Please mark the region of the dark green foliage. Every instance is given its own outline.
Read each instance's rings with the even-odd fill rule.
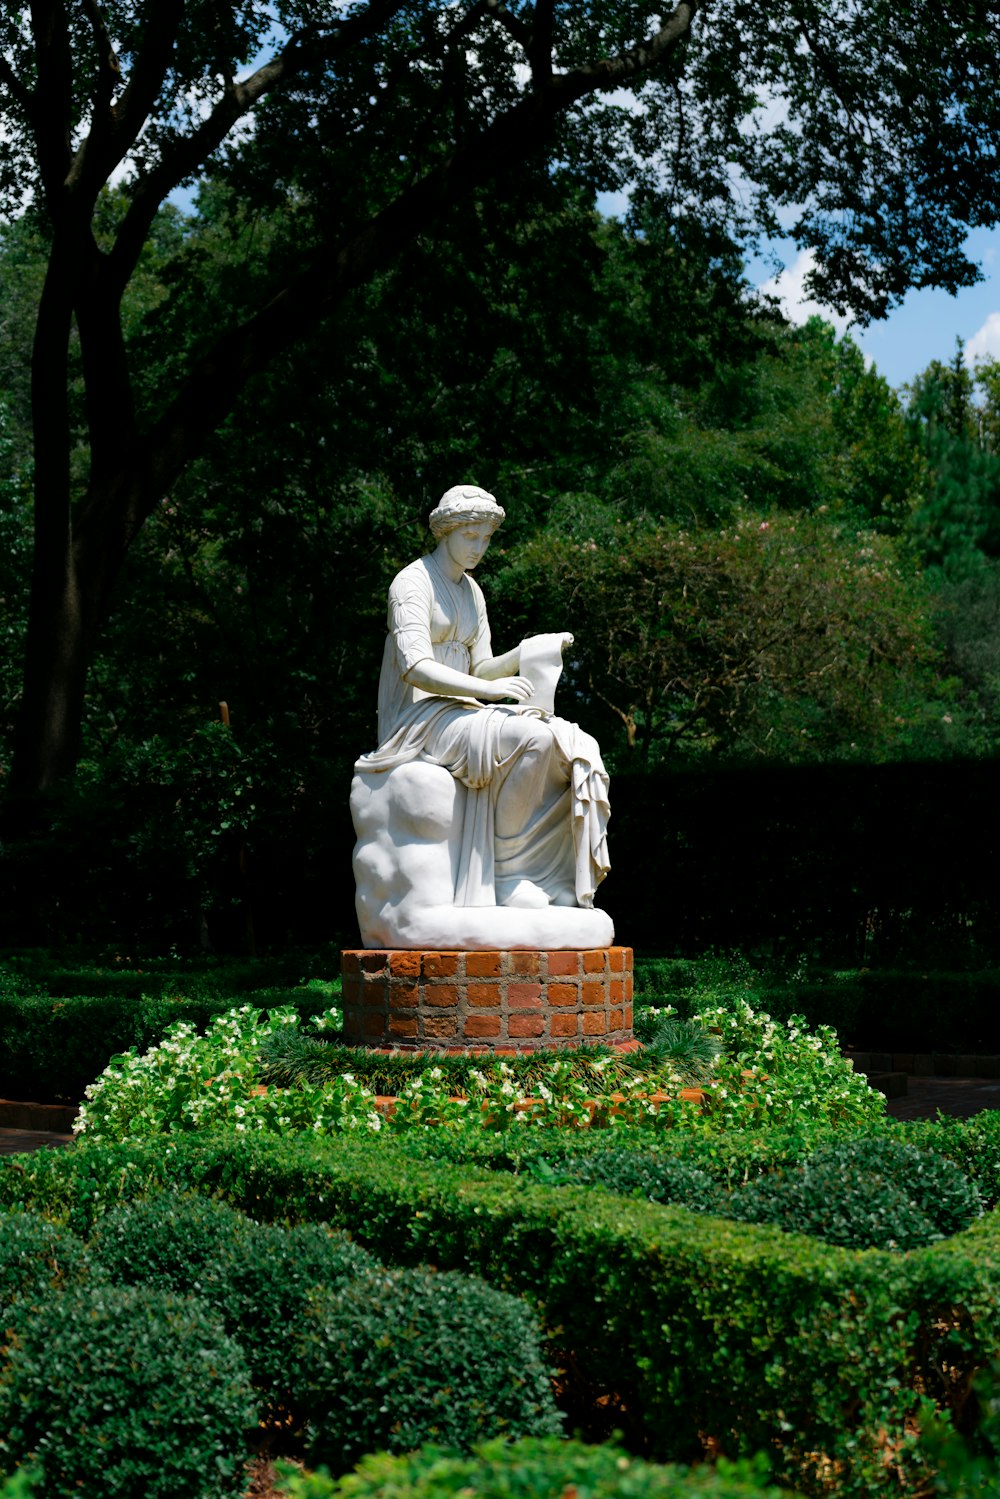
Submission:
[[[246,967],[229,983],[212,967],[200,974],[110,973],[104,993],[73,992],[71,978],[46,994],[14,977],[0,991],[0,1094],[23,1098],[80,1100],[85,1087],[101,1073],[112,1056],[134,1047],[141,1052],[158,1043],[169,1025],[181,1019],[202,1029],[215,1017],[246,1002],[262,1009],[292,1003],[304,1021],[320,1015],[336,1002],[334,996],[317,988],[256,988]],[[336,972],[337,960],[333,958],[330,971]]]
[[[201,1295],[215,1302],[219,1292],[222,1256],[237,1258],[251,1250],[257,1226],[228,1204],[193,1193],[160,1192],[111,1209],[98,1220],[88,1243],[93,1264],[116,1285],[149,1285],[165,1291]]]
[[[707,1172],[677,1157],[653,1152],[643,1153],[637,1150],[616,1150],[612,1148],[599,1150],[585,1155],[567,1155],[553,1163],[543,1156],[533,1163],[532,1174],[537,1180],[555,1185],[575,1183],[602,1186],[621,1195],[640,1197],[656,1202],[681,1206],[695,1211],[727,1215],[728,1196]]]
[[[981,1025],[1000,1051],[999,1007],[989,997],[985,971],[996,967],[1000,946],[992,863],[982,852],[1000,845],[1000,802],[995,795],[996,767],[994,761],[967,759],[948,763],[907,762],[879,765],[705,767],[663,775],[618,774],[613,784],[613,874],[601,888],[601,900],[632,945],[653,951],[724,952],[736,947],[792,967],[803,952],[825,967],[873,970],[864,982],[878,986],[877,969],[891,969],[908,982],[911,1008],[933,1050],[940,1042],[944,1013],[949,1034]],[[966,970],[985,1001],[967,1018],[948,995],[941,1006],[921,1009],[922,976]],[[865,1023],[881,1021],[876,995],[865,1007]],[[869,1035],[846,1033],[841,1041],[867,1046]]]
[[[8,1474],[17,1463],[37,1462],[45,1473],[39,1499],[64,1499],[86,1493],[113,1499],[176,1499],[180,1493],[193,1499],[237,1499],[245,1490],[246,1430],[256,1419],[245,1361],[239,1348],[224,1334],[220,1318],[201,1301],[145,1287],[93,1286],[51,1298],[24,1326],[0,1379],[0,1461]]]
[[[366,1453],[380,1449],[401,1453],[430,1440],[462,1451],[491,1436],[555,1435],[560,1429],[535,1320],[523,1302],[464,1275],[415,1270],[371,1270],[344,1291],[319,1291],[311,1298],[291,1355],[292,1395],[298,1413],[308,1419],[310,1461],[345,1469]]]
[[[3,1341],[3,1329],[9,1326],[13,1306],[17,1305],[19,1315],[55,1290],[71,1285],[81,1278],[86,1268],[82,1242],[74,1234],[34,1212],[15,1212],[0,1215],[0,1341]]]
[[[914,1417],[929,1400],[967,1425],[971,1376],[991,1362],[1000,1343],[1000,1225],[992,1213],[961,1235],[906,1254],[856,1253],[813,1240],[575,1186],[553,1190],[509,1172],[511,1143],[495,1141],[497,1171],[425,1158],[426,1141],[277,1139],[228,1136],[116,1147],[86,1147],[0,1163],[0,1199],[46,1201],[83,1221],[117,1192],[138,1193],[166,1180],[222,1196],[262,1218],[336,1223],[385,1258],[477,1273],[498,1287],[528,1295],[541,1309],[545,1326],[566,1341],[567,1398],[609,1396],[630,1440],[661,1458],[690,1459],[707,1436],[732,1453],[773,1452],[779,1479],[819,1490],[836,1462],[842,1496],[858,1499],[927,1489],[927,1477],[915,1438]],[[807,1131],[726,1137],[676,1148],[724,1182],[799,1162],[816,1148]],[[968,1155],[995,1172],[996,1132],[979,1136]],[[884,1462],[887,1439],[898,1456],[899,1484]],[[929,1143],[935,1127],[907,1126]],[[885,1132],[908,1138],[902,1126]]]
[[[375,1269],[376,1260],[342,1233],[324,1224],[304,1223],[292,1226],[252,1224],[252,1233],[232,1237],[221,1249],[217,1271],[218,1283],[213,1289],[213,1304],[221,1313],[228,1331],[245,1350],[255,1382],[265,1388],[272,1400],[287,1395],[289,1346],[296,1329],[300,1327],[309,1294],[317,1288],[341,1292],[354,1278]]]
[[[716,1499],[778,1499],[789,1492],[770,1485],[764,1463],[727,1464],[724,1459],[717,1469],[703,1465],[696,1469],[658,1466],[631,1456],[612,1445],[597,1446],[550,1438],[525,1438],[513,1443],[498,1440],[478,1445],[467,1458],[430,1446],[401,1456],[374,1455],[364,1458],[354,1473],[338,1481],[324,1474],[290,1474],[282,1487],[291,1499],[469,1499],[563,1499],[578,1494],[590,1499],[674,1499],[701,1494]]]
[[[925,1150],[935,1152],[956,1163],[970,1183],[977,1189],[985,1206],[992,1209],[1000,1202],[1000,1111],[985,1110],[966,1121],[938,1117],[936,1121],[920,1121],[909,1124],[906,1129],[907,1140]]]
[[[980,1195],[955,1164],[941,1156],[894,1140],[872,1137],[828,1146],[812,1154],[797,1171],[761,1177],[732,1193],[726,1214],[748,1222],[771,1225],[853,1249],[877,1248],[904,1251],[922,1247],[966,1229],[982,1210]]]

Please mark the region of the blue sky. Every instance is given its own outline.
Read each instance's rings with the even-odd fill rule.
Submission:
[[[967,363],[986,355],[1000,359],[1000,228],[974,231],[967,240],[967,254],[982,267],[983,281],[952,296],[943,291],[931,289],[911,292],[885,320],[871,324],[868,328],[847,330],[891,385],[897,387],[913,379],[935,358],[946,362],[954,356],[956,338],[961,340]],[[844,332],[847,323],[828,309],[802,301],[802,281],[807,270],[809,252],[799,252],[791,243],[775,247],[787,267],[778,279],[763,262],[752,262],[747,271],[752,282],[779,296],[784,313],[793,321],[800,321],[817,311]]]

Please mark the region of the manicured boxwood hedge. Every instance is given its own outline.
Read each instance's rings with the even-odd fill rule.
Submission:
[[[112,1200],[141,1193],[154,1183],[183,1183],[220,1196],[264,1219],[334,1222],[386,1260],[466,1270],[537,1301],[571,1382],[613,1399],[630,1439],[659,1459],[691,1460],[706,1437],[728,1452],[777,1451],[780,1478],[819,1493],[833,1476],[840,1496],[916,1492],[920,1467],[916,1419],[931,1399],[964,1422],[970,1376],[1000,1353],[1000,1220],[993,1212],[953,1239],[904,1255],[842,1250],[799,1237],[580,1187],[547,1188],[529,1178],[419,1158],[404,1142],[230,1137],[168,1144],[84,1148],[26,1158],[18,1170],[0,1169],[0,1199],[13,1205],[51,1204],[84,1224]]]
[[[292,1003],[303,1018],[321,1015],[337,1001],[315,990],[302,989],[254,991],[242,996],[233,994],[193,997],[180,993],[162,995],[80,994],[65,998],[0,989],[0,1096],[49,1102],[60,1100],[79,1102],[87,1085],[98,1077],[112,1056],[135,1046],[140,1053],[160,1042],[168,1025],[183,1019],[202,1030],[212,1019],[245,1002],[260,1008]]]
[[[613,1445],[589,1446],[577,1441],[530,1438],[514,1443],[496,1441],[482,1444],[467,1458],[430,1446],[396,1458],[381,1453],[362,1460],[356,1472],[338,1480],[321,1473],[289,1473],[282,1486],[289,1499],[470,1499],[564,1499],[570,1495],[586,1495],[586,1499],[681,1499],[697,1495],[712,1499],[795,1499],[792,1495],[773,1486],[766,1477],[741,1464],[731,1471],[705,1466],[695,1469],[658,1465],[628,1456]]]
[[[781,1019],[802,1014],[810,1028],[832,1025],[843,1044],[870,1051],[993,1054],[1000,1052],[1000,968],[943,970],[928,968],[815,968],[793,981],[779,974],[769,977],[746,970],[747,995],[754,1007]],[[682,1014],[689,1013],[699,986],[730,988],[742,982],[738,967],[731,973],[720,960],[638,959],[635,966],[636,994],[659,1006],[672,1005]]]
[[[7,1471],[26,1460],[42,1465],[46,1499],[67,1499],[82,1492],[112,1499],[171,1499],[182,1493],[193,1499],[237,1499],[245,1490],[246,1432],[256,1424],[256,1409],[244,1354],[223,1330],[221,1319],[200,1299],[144,1286],[121,1287],[90,1283],[49,1298],[21,1317],[0,1378],[0,1468]]]

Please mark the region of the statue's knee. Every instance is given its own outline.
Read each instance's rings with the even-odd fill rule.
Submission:
[[[506,753],[539,757],[548,753],[552,745],[552,735],[543,722],[539,719],[524,717],[512,718],[504,731]]]

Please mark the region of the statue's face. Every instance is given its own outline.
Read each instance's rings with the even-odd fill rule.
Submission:
[[[478,565],[488,548],[492,534],[492,527],[488,521],[471,522],[447,533],[443,539],[445,547],[453,561],[464,570],[472,570]]]

